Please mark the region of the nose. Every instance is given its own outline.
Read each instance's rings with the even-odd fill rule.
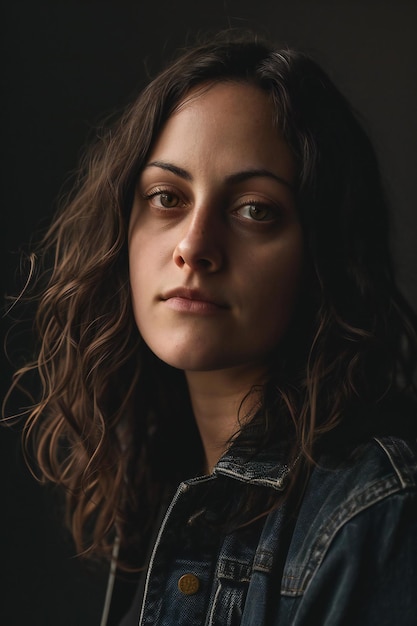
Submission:
[[[223,264],[224,260],[221,226],[220,220],[210,208],[202,208],[201,210],[195,209],[190,216],[190,219],[185,224],[178,243],[175,248],[173,256],[175,264],[180,268],[187,267],[192,270],[212,273],[218,271]]]

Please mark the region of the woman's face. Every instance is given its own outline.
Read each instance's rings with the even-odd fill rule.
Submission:
[[[271,351],[275,350],[286,330],[293,311],[303,263],[303,236],[294,201],[292,186],[295,175],[294,159],[287,145],[273,124],[273,109],[267,94],[247,83],[220,83],[193,90],[167,121],[156,141],[138,182],[129,228],[130,279],[134,314],[141,335],[152,351],[164,362],[186,371],[208,371],[241,366],[258,368],[264,366]]]

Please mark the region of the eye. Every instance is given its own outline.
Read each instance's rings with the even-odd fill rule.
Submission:
[[[153,207],[160,208],[174,208],[180,205],[181,200],[177,194],[169,190],[164,190],[158,189],[144,195],[144,198],[150,202]]]
[[[271,220],[276,218],[276,211],[271,207],[265,204],[260,203],[256,202],[249,202],[239,208],[236,212],[238,215],[246,219],[257,221],[264,221]]]

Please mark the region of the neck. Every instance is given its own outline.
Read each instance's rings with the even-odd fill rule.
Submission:
[[[265,374],[264,368],[256,370],[243,368],[204,372],[185,372],[191,400],[192,408],[202,441],[206,459],[206,472],[211,472],[214,466],[226,450],[230,439],[253,414],[259,402],[260,397],[259,390],[249,393],[254,386],[259,385],[263,382]]]

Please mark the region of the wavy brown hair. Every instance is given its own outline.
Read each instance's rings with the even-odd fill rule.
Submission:
[[[185,51],[144,89],[137,99],[109,129],[101,132],[83,160],[74,187],[63,201],[37,252],[33,294],[37,301],[36,328],[39,344],[36,359],[18,370],[13,385],[22,385],[27,375],[34,372],[38,378],[39,396],[26,413],[25,438],[33,447],[40,477],[65,487],[68,518],[78,551],[90,554],[107,554],[116,528],[126,549],[146,537],[166,485],[200,469],[202,448],[192,414],[183,374],[158,361],[142,341],[133,318],[130,298],[126,232],[136,182],[152,146],[165,121],[194,86],[212,81],[246,81],[269,93],[276,112],[275,122],[290,146],[298,163],[297,202],[305,236],[308,274],[297,312],[276,357],[271,359],[270,375],[263,390],[263,404],[250,423],[241,427],[251,455],[285,435],[291,456],[301,455],[300,470],[313,461],[319,448],[330,447],[393,428],[383,408],[390,397],[412,388],[413,368],[416,362],[415,317],[395,285],[388,246],[388,214],[373,147],[346,100],[315,62],[296,50],[276,49],[252,35],[238,36],[228,33]]]

